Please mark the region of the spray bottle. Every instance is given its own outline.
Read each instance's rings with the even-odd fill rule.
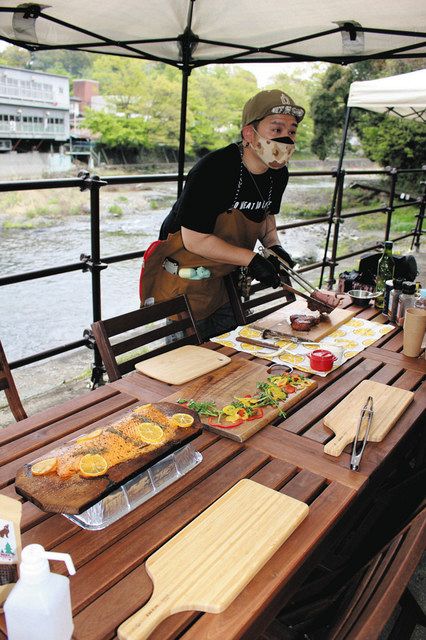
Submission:
[[[20,569],[20,578],[6,600],[4,607],[8,636],[8,640],[71,640],[74,627],[72,619],[69,578],[55,573],[51,573],[48,560],[57,560],[65,562],[70,575],[75,575],[75,570],[70,554],[47,552],[40,544],[32,544],[25,547],[22,551]]]

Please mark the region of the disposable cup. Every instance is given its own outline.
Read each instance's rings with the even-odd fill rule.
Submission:
[[[426,310],[418,308],[408,308],[406,311],[403,328],[403,354],[410,357],[418,357],[421,351],[423,339],[426,329]]]

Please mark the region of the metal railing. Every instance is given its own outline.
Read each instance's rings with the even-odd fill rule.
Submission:
[[[417,250],[420,246],[426,202],[426,182],[422,196],[403,203],[396,203],[397,175],[411,173],[422,175],[426,167],[413,170],[399,170],[392,168],[373,171],[360,170],[324,171],[298,171],[290,173],[292,180],[304,177],[335,177],[337,195],[335,207],[325,215],[277,226],[278,230],[284,230],[321,224],[328,224],[332,239],[330,255],[326,254],[321,262],[311,263],[301,268],[301,273],[321,269],[320,286],[322,285],[325,267],[329,269],[327,284],[330,289],[335,282],[335,270],[338,262],[378,248],[383,244],[379,242],[342,255],[338,254],[339,235],[340,227],[344,220],[355,217],[380,213],[386,213],[386,221],[383,241],[391,239],[395,242],[410,237]],[[78,262],[0,277],[0,287],[13,284],[76,271],[90,272],[91,276],[92,294],[92,313],[93,323],[101,318],[101,272],[111,264],[140,258],[145,254],[144,250],[104,257],[100,255],[100,190],[104,186],[178,181],[178,174],[123,176],[102,178],[82,170],[77,178],[28,181],[0,182],[0,192],[66,188],[76,188],[90,192],[90,227],[91,255],[81,254]],[[370,175],[389,176],[390,184],[388,201],[385,206],[345,213],[343,205],[344,185],[346,176]],[[94,360],[92,366],[92,382],[94,386],[102,379],[103,365],[89,330],[85,329],[81,340],[66,343],[44,351],[36,353],[10,363],[12,369],[20,367],[85,346],[94,350]],[[390,239],[392,215],[394,211],[409,206],[418,206],[418,212],[413,220],[413,228],[410,232]]]

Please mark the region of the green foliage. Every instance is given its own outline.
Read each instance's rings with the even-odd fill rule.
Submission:
[[[415,70],[424,67],[423,59],[415,60],[369,61],[353,64],[349,69],[330,65],[323,75],[320,86],[313,96],[311,105],[314,124],[314,133],[311,148],[322,159],[338,150],[341,137],[346,103],[350,85],[353,81],[379,78]],[[392,116],[378,114],[355,108],[351,115],[351,126],[350,131],[358,136],[364,152],[367,157],[383,166],[392,166],[405,169],[418,168],[426,162],[426,132],[423,124],[400,119]],[[419,179],[404,177],[404,180],[398,180],[398,187],[403,186],[416,185]]]
[[[192,73],[189,84],[188,109],[188,121],[187,130],[193,140],[194,150],[202,152],[220,147],[239,139],[241,127],[241,111],[244,104],[257,90],[257,83],[255,77],[250,72],[238,67],[230,68],[216,65],[211,66],[196,70]]]
[[[118,217],[121,217],[123,214],[123,210],[118,204],[114,203],[111,205],[110,205],[108,209],[109,213],[110,213]]]
[[[311,112],[314,126],[313,137],[311,145],[312,150],[322,161],[330,154],[336,152],[336,145],[337,137],[341,129],[343,122],[346,101],[352,79],[352,71],[348,68],[343,68],[333,65],[328,68],[323,76],[321,84],[314,93],[311,100]]]
[[[177,150],[179,144],[181,83],[181,71],[156,63],[117,59],[104,61],[98,59],[93,66],[93,77],[100,82],[101,93],[108,96],[107,101],[109,112],[86,111],[84,125],[98,135],[101,143],[112,147],[125,146],[152,149],[162,145]],[[197,153],[216,148],[237,139],[239,135],[242,104],[257,90],[256,80],[252,74],[240,68],[228,69],[224,67],[214,66],[194,71],[189,80],[187,115],[186,146],[187,153]]]
[[[10,45],[0,54],[0,64],[13,67],[30,69],[50,73],[69,76],[72,78],[90,77],[92,65],[95,60],[99,56],[84,52],[64,50],[44,51],[31,53],[22,48]]]
[[[319,89],[322,75],[321,74],[319,65],[310,68],[310,75],[308,80],[300,69],[289,73],[282,72],[273,76],[273,82],[265,88],[268,89],[280,88],[290,96],[296,103],[304,108],[306,113],[304,119],[298,127],[296,146],[297,152],[306,154],[310,149],[313,136],[313,129],[314,125],[311,112],[311,100],[314,93]],[[297,158],[297,154],[293,157]]]

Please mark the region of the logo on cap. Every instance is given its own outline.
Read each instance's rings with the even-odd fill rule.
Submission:
[[[291,104],[290,101],[289,97],[284,93],[282,93],[281,96],[281,101],[283,105],[286,105]]]

